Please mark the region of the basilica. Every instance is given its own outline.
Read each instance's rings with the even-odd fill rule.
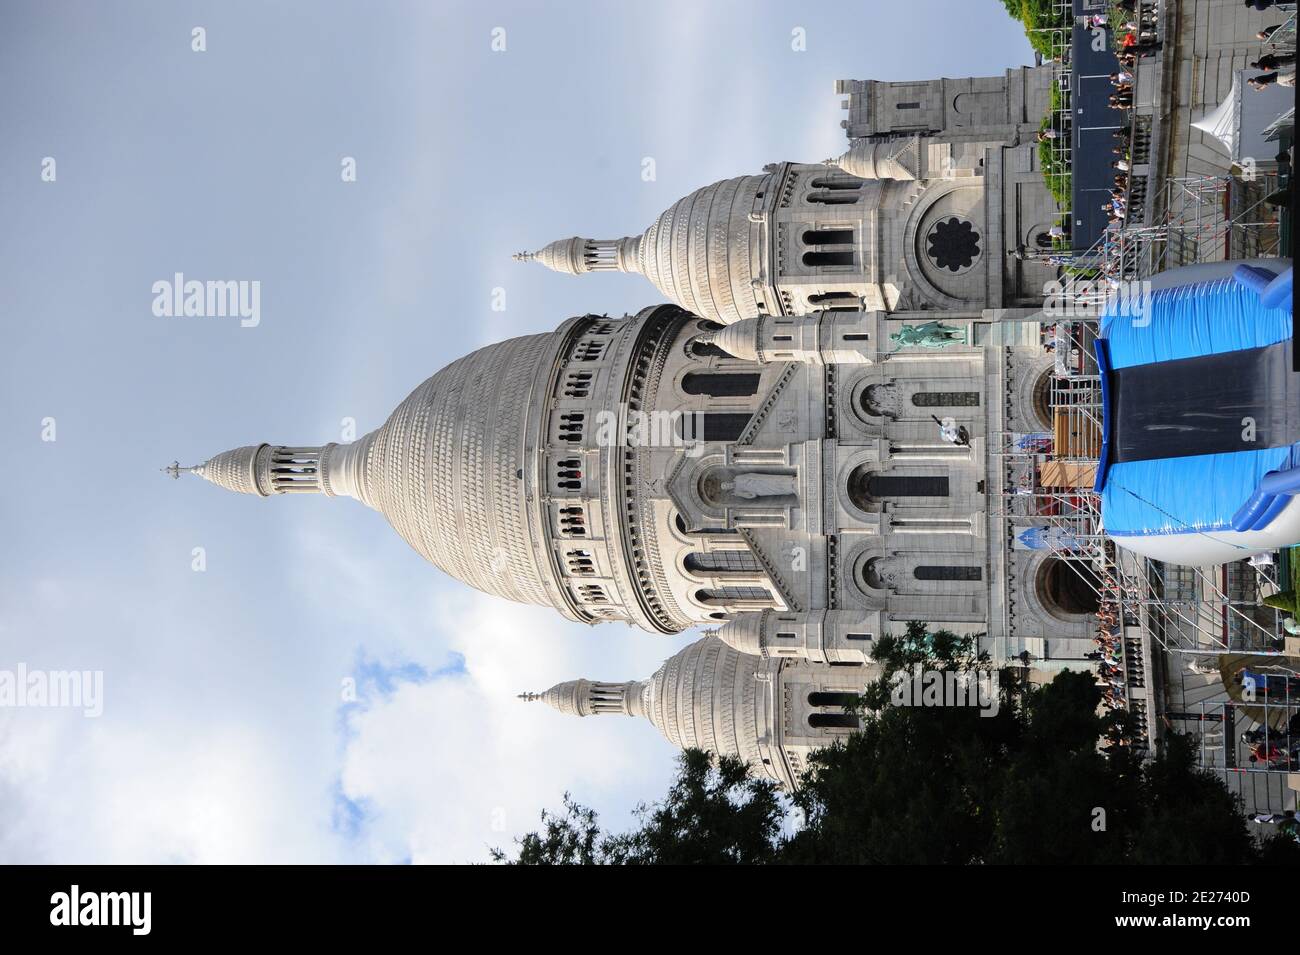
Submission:
[[[781,784],[793,786],[810,752],[858,725],[848,706],[871,674],[871,641],[914,620],[973,635],[996,660],[1028,659],[1048,674],[1092,650],[1089,612],[1061,596],[1060,569],[1046,551],[1014,547],[1015,529],[999,505],[1009,478],[1000,453],[1009,437],[1051,430],[1047,391],[1053,358],[1041,347],[1042,292],[1057,270],[1025,249],[1041,248],[1057,212],[1043,182],[1033,138],[1048,107],[1050,76],[1044,68],[1017,68],[995,77],[904,82],[840,81],[848,146],[839,158],[820,163],[783,162],[695,190],[637,235],[614,239],[567,238],[517,257],[571,277],[616,270],[644,275],[661,301],[627,317],[576,316],[549,333],[509,339],[467,354],[418,386],[379,428],[351,443],[310,446],[249,445],[185,470],[231,491],[258,496],[311,493],[354,498],[382,515],[419,554],[458,581],[506,599],[547,606],[576,622],[622,622],[661,634],[711,628],[644,681],[607,683],[580,679],[529,695],[572,715],[620,714],[647,718],[675,744],[737,754]]]

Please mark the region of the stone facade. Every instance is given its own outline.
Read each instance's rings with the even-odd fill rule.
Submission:
[[[1005,433],[1050,431],[1039,391],[1049,363],[1039,347],[1035,308],[1054,269],[1007,253],[1033,244],[1053,218],[1030,138],[1046,108],[1048,73],[1018,68],[1002,77],[913,83],[844,82],[848,151],[829,164],[781,163],[698,190],[666,211],[642,235],[612,240],[564,239],[523,257],[568,274],[619,270],[643,274],[671,301],[624,318],[577,316],[550,333],[502,341],[458,360],[418,387],[380,428],[350,444],[307,448],[258,445],[226,452],[192,471],[228,489],[264,497],[295,490],[353,497],[380,512],[420,554],[453,577],[500,597],[552,607],[571,619],[591,624],[618,621],[666,634],[708,624],[718,630],[675,655],[648,682],[560,684],[540,697],[571,714],[620,713],[648,718],[674,742],[739,754],[791,786],[812,749],[852,730],[845,698],[870,680],[872,642],[913,620],[976,635],[998,659],[1030,653],[1045,670],[1080,657],[1089,646],[1089,615],[1055,601],[1045,554],[1011,548],[1012,529],[997,507],[1007,474],[997,450]],[[941,438],[936,418],[961,431],[960,441]]]

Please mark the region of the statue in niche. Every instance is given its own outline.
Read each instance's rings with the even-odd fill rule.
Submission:
[[[867,414],[877,417],[886,417],[897,420],[901,413],[901,397],[899,391],[894,381],[884,383],[874,384],[867,387],[862,394],[861,403],[863,409]]]
[[[755,499],[761,497],[797,496],[798,492],[797,478],[793,475],[772,474],[749,472],[743,472],[735,475],[732,481],[723,482],[720,489],[742,499]]]
[[[890,339],[898,347],[912,346],[934,348],[942,348],[951,345],[966,345],[966,333],[964,329],[946,325],[938,321],[931,321],[918,325],[904,324],[898,331],[890,335]]]
[[[864,568],[864,575],[866,583],[874,589],[893,589],[898,585],[904,569],[903,561],[894,555],[873,557],[868,560]]]

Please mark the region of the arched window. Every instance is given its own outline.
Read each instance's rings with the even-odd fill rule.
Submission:
[[[804,244],[811,246],[838,245],[852,245],[854,241],[854,231],[850,229],[821,229],[813,230],[805,230],[801,237]]]
[[[881,474],[872,470],[874,464],[861,464],[849,475],[847,488],[850,499],[856,507],[869,511],[875,509],[884,498],[948,497],[950,493],[949,477],[945,475],[919,475]]]
[[[835,707],[846,708],[858,705],[861,700],[860,695],[849,692],[835,692],[817,691],[809,694],[808,699],[809,705],[819,707]]]
[[[857,191],[843,191],[836,188],[824,191],[809,193],[808,198],[809,203],[826,204],[853,204],[858,202],[859,197]]]
[[[566,537],[587,537],[584,508],[580,505],[569,505],[559,508],[558,517],[560,535]]]
[[[698,574],[753,574],[762,573],[762,565],[752,553],[747,551],[728,551],[724,550],[705,553],[692,553],[687,555],[684,564],[688,572]]]
[[[871,498],[892,497],[949,497],[949,478],[945,476],[924,476],[883,474],[869,473],[865,481],[865,490]]]
[[[858,729],[860,725],[859,719],[855,714],[845,713],[819,713],[810,714],[808,721],[809,726],[813,728],[835,728]]]
[[[855,254],[851,251],[810,251],[803,254],[802,261],[805,266],[816,267],[851,266],[855,263]]]
[[[692,372],[683,377],[682,390],[688,395],[704,395],[714,397],[743,397],[752,396],[757,393],[760,377],[759,373],[706,373]]]
[[[577,443],[581,441],[583,436],[585,416],[585,412],[566,412],[560,414],[557,437],[561,441],[572,443]]]
[[[978,566],[962,566],[920,565],[915,568],[914,574],[916,580],[952,581],[980,581],[982,577],[982,568]]]
[[[706,412],[702,413],[683,413],[676,424],[680,437],[706,441],[735,441],[741,436],[751,417],[749,412],[730,413],[718,412]]]
[[[730,354],[713,343],[705,342],[698,338],[694,338],[688,343],[687,350],[694,358],[703,359],[711,357],[732,358]]]
[[[581,490],[582,486],[581,458],[569,458],[556,461],[556,470],[557,486],[562,489],[573,490]]]
[[[911,400],[914,405],[920,407],[943,407],[976,406],[980,404],[980,397],[979,392],[964,391],[960,392],[929,392],[921,391],[913,394]]]
[[[863,185],[863,181],[854,177],[818,177],[810,182],[810,187],[818,189],[843,190],[858,190]]]
[[[589,371],[570,371],[566,377],[563,389],[563,396],[569,398],[586,398],[590,396],[593,378],[593,373]]]
[[[702,589],[696,592],[695,596],[697,601],[706,606],[725,606],[740,603],[754,603],[759,602],[771,604],[772,600],[770,592],[766,588],[760,587],[722,587],[710,589]]]
[[[683,534],[716,535],[734,535],[738,533],[734,528],[707,527],[698,529],[692,532],[688,528],[686,522],[681,514],[677,513],[674,518],[674,523],[679,532]]]

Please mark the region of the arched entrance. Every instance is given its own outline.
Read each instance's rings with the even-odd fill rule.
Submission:
[[[1090,564],[1083,561],[1065,560],[1055,557],[1047,557],[1039,567],[1035,579],[1035,592],[1040,602],[1049,613],[1061,619],[1071,619],[1094,614],[1100,609],[1100,581]]]

